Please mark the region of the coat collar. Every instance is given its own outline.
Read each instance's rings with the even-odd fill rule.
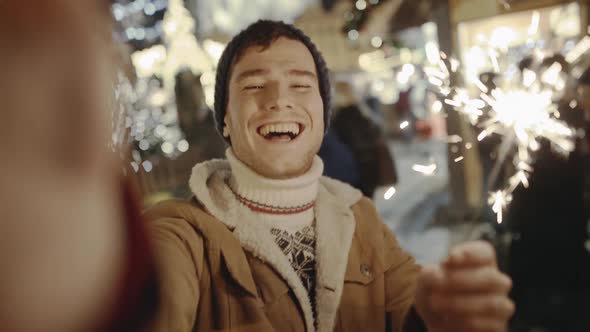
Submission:
[[[332,331],[341,297],[349,253],[355,228],[355,221],[351,208],[363,195],[357,190],[338,181],[321,177],[315,211],[316,223],[316,271],[317,275],[316,306],[317,313],[315,323],[312,308],[305,288],[286,257],[275,242],[268,230],[249,209],[240,204],[227,184],[232,170],[226,160],[212,160],[195,166],[189,183],[192,191],[208,212],[223,223],[230,229],[243,248],[259,259],[273,267],[287,283],[297,298],[304,314],[307,331],[328,331]]]
[[[315,211],[316,215],[316,271],[317,275],[316,302],[317,313],[316,320],[317,331],[333,331],[334,325],[342,294],[347,263],[355,229],[355,221],[351,206],[362,197],[361,193],[339,182],[325,178],[321,185]]]

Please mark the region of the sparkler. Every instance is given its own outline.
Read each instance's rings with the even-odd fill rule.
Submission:
[[[417,172],[428,176],[433,175],[437,168],[437,165],[433,163],[434,164],[426,165],[414,164],[412,167],[413,170]]]
[[[531,165],[542,140],[550,142],[552,149],[566,156],[574,149],[575,130],[559,119],[557,102],[563,94],[569,74],[558,61],[545,67],[538,66],[524,70],[519,74],[506,75],[500,85],[495,87],[488,86],[479,80],[475,80],[474,84],[478,91],[478,96],[472,97],[467,86],[459,86],[451,84],[451,75],[457,72],[459,66],[456,60],[441,52],[439,59],[424,71],[433,87],[439,95],[442,102],[466,117],[471,123],[481,129],[477,137],[478,142],[493,136],[502,137],[497,159],[487,184],[490,190],[498,180],[501,167],[511,156],[515,171],[505,182],[503,189],[489,193],[488,202],[496,214],[498,225],[504,221],[503,212],[510,204],[514,190],[519,186],[528,187],[528,180],[533,169]],[[586,36],[564,57],[569,64],[573,64],[580,59],[582,54],[590,50],[590,37]],[[501,57],[506,53],[491,47],[487,53],[495,73],[507,73],[510,71],[500,65],[505,62]],[[532,27],[536,26],[538,18],[533,15]],[[436,113],[440,111],[440,102],[432,110]],[[454,137],[448,141],[457,142],[462,141]]]

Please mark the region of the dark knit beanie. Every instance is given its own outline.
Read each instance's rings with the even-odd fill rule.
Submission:
[[[232,67],[240,58],[249,47],[258,46],[264,49],[270,47],[273,42],[282,37],[289,39],[298,41],[304,44],[310,52],[314,60],[318,77],[319,92],[323,101],[324,113],[324,123],[326,131],[329,125],[331,101],[331,92],[328,69],[324,59],[316,47],[307,35],[293,25],[278,21],[264,20],[259,20],[249,26],[244,30],[237,34],[227,45],[218,63],[216,75],[214,108],[215,114],[216,127],[219,134],[223,136],[224,119],[228,102],[228,88]],[[228,142],[230,141],[224,137]]]

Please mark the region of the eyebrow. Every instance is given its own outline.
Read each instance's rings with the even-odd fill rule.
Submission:
[[[291,75],[298,76],[306,76],[315,79],[317,75],[312,72],[307,70],[302,70],[294,69],[287,72]]]
[[[247,70],[242,72],[237,76],[236,81],[240,81],[254,76],[261,76],[269,73],[270,71],[266,69],[250,69],[252,70]],[[316,74],[307,70],[293,69],[288,71],[288,74],[294,76],[298,76],[309,77],[315,79],[317,78]]]
[[[236,81],[240,81],[247,78],[254,76],[261,76],[268,73],[270,71],[263,69],[254,69],[250,70],[247,70],[242,72],[237,76]]]

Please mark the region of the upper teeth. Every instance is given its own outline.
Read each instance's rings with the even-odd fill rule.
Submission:
[[[276,124],[271,124],[265,125],[260,128],[260,134],[264,136],[265,136],[271,133],[293,133],[294,135],[298,135],[300,130],[298,124],[296,123],[280,123]]]

